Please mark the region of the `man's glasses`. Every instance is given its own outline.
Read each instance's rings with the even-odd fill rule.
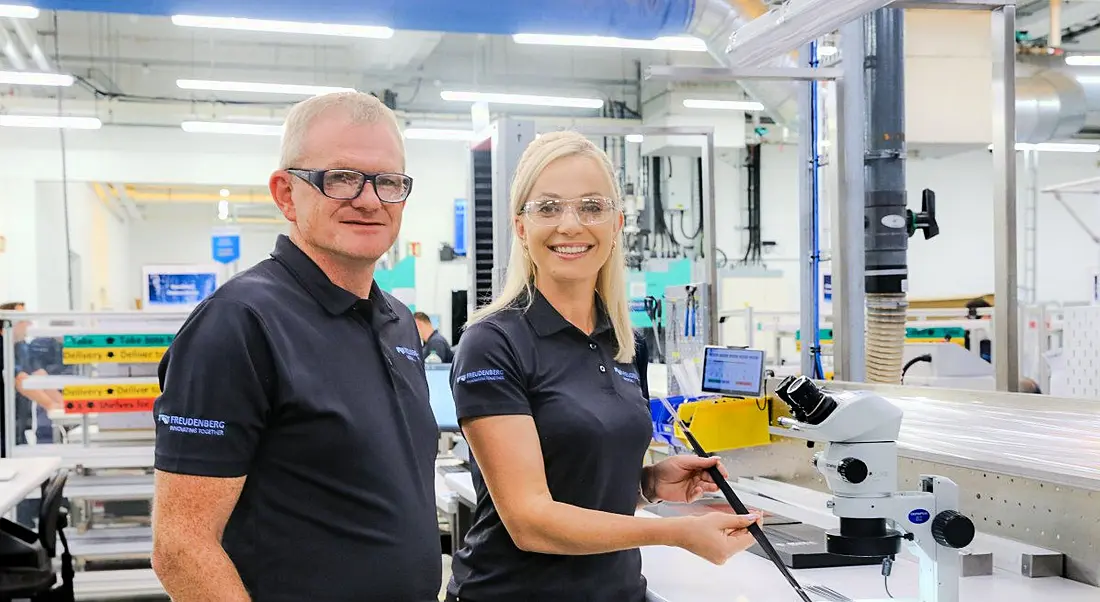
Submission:
[[[618,210],[617,204],[611,199],[597,197],[567,200],[561,199],[545,199],[528,201],[523,207],[520,213],[524,215],[533,223],[540,225],[557,225],[561,223],[567,211],[572,210],[579,223],[586,226],[596,225],[607,222]]]
[[[359,197],[368,181],[372,184],[374,192],[380,201],[387,203],[400,203],[405,201],[411,192],[413,179],[405,174],[391,173],[368,174],[354,170],[346,169],[312,170],[291,168],[285,171],[307,182],[327,197],[338,200],[351,200]]]

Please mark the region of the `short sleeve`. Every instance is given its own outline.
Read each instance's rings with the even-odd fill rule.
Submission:
[[[275,380],[273,360],[263,326],[252,310],[236,301],[213,297],[199,305],[186,321],[159,365],[159,379],[162,392],[154,404],[154,418],[156,423],[155,468],[162,471],[200,476],[237,477],[246,475],[267,422]]]
[[[463,334],[461,343],[452,363],[451,378],[452,392],[459,420],[494,415],[531,415],[531,410],[525,385],[526,379],[520,361],[504,332],[492,323],[482,322],[473,325]]]

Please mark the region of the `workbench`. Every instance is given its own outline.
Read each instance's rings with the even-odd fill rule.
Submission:
[[[649,584],[646,602],[799,602],[798,597],[769,560],[747,552],[735,555],[725,565],[716,566],[680,548],[656,546],[642,548],[643,572]],[[961,581],[961,602],[992,600],[999,602],[1096,602],[1100,597],[1100,589],[1059,577],[1032,578],[996,568],[991,576],[964,577]],[[819,586],[856,600],[888,600],[879,566],[792,570],[802,586]],[[903,553],[895,562],[889,582],[890,592],[898,599],[916,598],[918,566],[915,558]],[[472,508],[476,503],[471,473],[447,473],[443,480],[463,505]],[[654,520],[662,519],[645,509],[637,511],[637,516]],[[817,600],[830,600],[828,596],[814,595]]]
[[[0,458],[0,473],[7,473],[14,470],[14,477],[8,480],[0,480],[0,515],[5,514],[38,489],[53,476],[60,466],[61,462],[60,457],[46,457],[28,458]]]

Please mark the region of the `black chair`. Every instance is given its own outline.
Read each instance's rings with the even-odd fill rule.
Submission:
[[[35,602],[74,602],[73,582],[74,572],[72,558],[63,529],[68,526],[67,513],[62,507],[63,491],[68,475],[64,471],[52,478],[43,486],[37,533],[7,519],[0,519],[0,602],[16,599],[29,599]],[[63,550],[61,557],[61,584],[57,586],[57,575],[52,562],[57,555],[57,541],[60,537]]]

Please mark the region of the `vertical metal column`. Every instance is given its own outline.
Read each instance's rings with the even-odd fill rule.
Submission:
[[[993,72],[993,112],[994,226],[995,279],[994,326],[994,343],[993,358],[997,390],[1014,392],[1019,390],[1019,328],[1017,306],[1017,207],[1015,130],[1015,6],[1005,6],[991,11]]]
[[[832,160],[836,162],[838,194],[833,207],[832,273],[833,285],[834,367],[835,379],[861,383],[866,379],[865,360],[864,260],[864,118],[866,111],[863,62],[864,32],[861,20],[857,19],[841,30],[841,54],[843,78],[836,82],[838,141]]]
[[[811,258],[813,251],[813,239],[812,174],[813,164],[812,157],[816,150],[812,148],[811,135],[811,87],[815,82],[799,82],[798,104],[799,132],[798,152],[799,206],[798,214],[799,234],[799,255],[800,341],[800,373],[810,378],[814,373],[814,362],[811,348],[814,340],[814,318],[813,313],[817,307],[817,301],[814,297],[815,286]],[[811,45],[806,45],[799,50],[799,67],[809,68],[813,59]]]
[[[715,161],[715,137],[713,131],[705,135],[704,157],[702,158],[703,196],[704,215],[700,216],[703,221],[704,266],[706,279],[710,286],[708,292],[708,329],[704,335],[708,344],[717,344],[719,340],[719,299],[721,284],[718,278],[717,263],[716,214]]]

